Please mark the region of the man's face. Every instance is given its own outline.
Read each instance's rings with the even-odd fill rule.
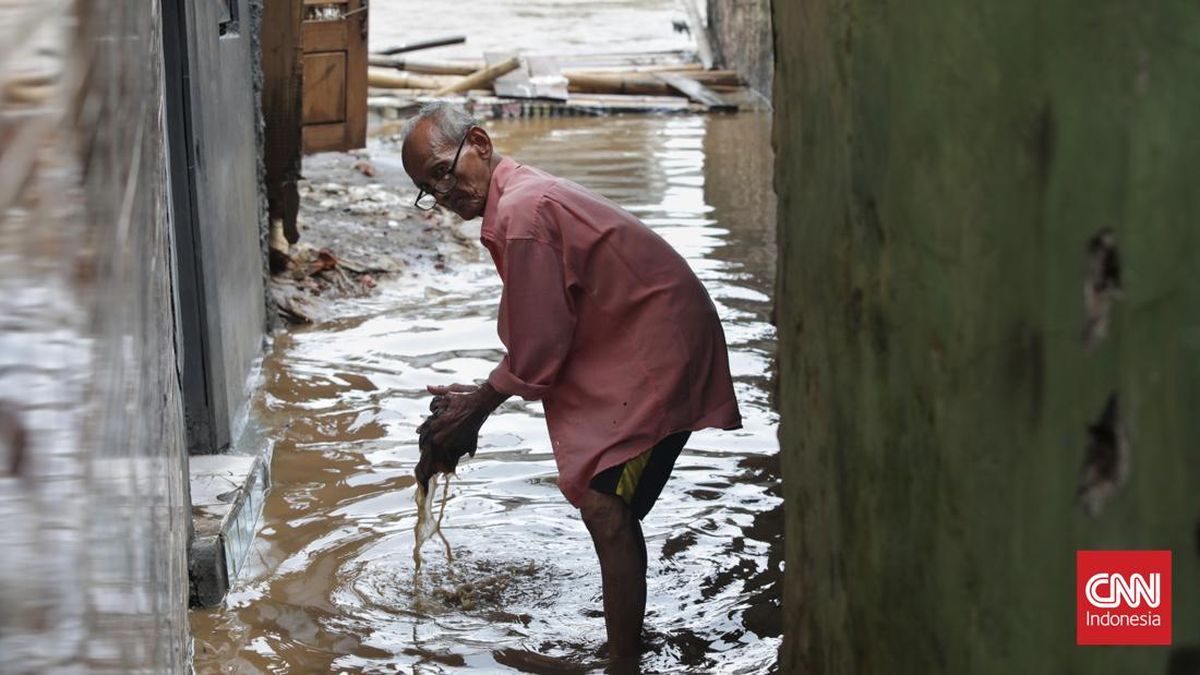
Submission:
[[[467,220],[480,216],[484,212],[491,175],[492,144],[486,132],[481,127],[472,127],[463,138],[446,139],[432,120],[425,119],[416,125],[405,140],[402,150],[402,159],[405,170],[418,188],[433,194],[439,204]],[[446,182],[453,183],[445,193],[434,188]]]

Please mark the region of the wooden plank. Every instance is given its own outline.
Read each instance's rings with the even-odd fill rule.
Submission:
[[[302,45],[305,52],[340,51],[345,50],[347,42],[347,26],[357,15],[347,20],[339,21],[303,21]]]
[[[366,147],[368,112],[367,106],[368,84],[367,62],[368,56],[368,0],[350,0],[348,26],[346,89],[346,132],[344,150]]]
[[[263,10],[263,24],[272,28],[262,31],[262,65],[264,76],[262,103],[264,122],[264,168],[269,217],[272,222],[281,222],[283,233],[289,244],[298,241],[299,233],[296,224],[299,206],[298,187],[302,157],[302,52],[301,41],[302,5],[294,0],[265,0]]]
[[[345,52],[322,52],[320,53],[305,53],[304,58],[304,68],[303,121],[305,125],[345,121],[347,92],[346,69],[347,56]]]
[[[714,92],[695,80],[689,78],[682,75],[671,73],[656,73],[655,77],[661,80],[672,88],[684,94],[690,99],[706,106],[710,111],[719,112],[735,112],[739,107],[735,104],[727,102]]]
[[[726,86],[742,86],[743,82],[741,78],[736,71],[730,70],[711,70],[705,71],[676,73],[710,87],[715,85]]]
[[[338,121],[337,123],[308,125],[303,126],[303,146],[305,154],[341,150],[346,137],[345,124]]]

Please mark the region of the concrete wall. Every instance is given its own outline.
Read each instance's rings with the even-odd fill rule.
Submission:
[[[720,61],[724,67],[735,69],[751,88],[766,97],[771,97],[774,63],[771,6],[771,0],[707,0],[707,12],[708,28]]]
[[[161,19],[157,3],[68,3],[65,8],[32,2],[9,4],[0,20],[0,41],[10,59],[0,63],[3,81],[49,75],[54,86],[5,100],[0,129],[0,345],[0,672],[183,672],[188,655],[186,550],[190,520],[172,283],[171,213],[168,205],[164,137]],[[26,8],[33,24],[13,21]]]
[[[787,517],[784,672],[824,673],[1161,673],[1190,671],[1200,639],[1200,581],[1196,537],[1200,505],[1200,275],[1200,192],[1194,185],[1200,170],[1200,4],[1178,0],[1139,5],[1111,0],[915,2],[899,6],[854,0],[775,1],[776,50],[775,111],[776,186],[780,201],[778,303],[781,440]],[[1075,550],[1089,548],[1170,548],[1174,554],[1174,648],[1075,648]],[[1119,249],[1122,292],[1112,305],[1107,336],[1085,349],[1083,285],[1089,270],[1088,241],[1109,228]],[[1120,484],[1093,517],[1080,508],[1076,497],[1087,452],[1106,455],[1089,433],[1114,391],[1120,397],[1117,431],[1128,439],[1113,454]]]

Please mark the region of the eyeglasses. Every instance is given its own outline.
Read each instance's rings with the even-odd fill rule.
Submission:
[[[475,127],[470,127],[460,142],[450,167],[436,179],[431,186],[419,186],[419,192],[413,205],[422,210],[432,210],[437,204],[437,197],[445,195],[457,185],[457,178],[454,173],[460,155],[470,130]]]

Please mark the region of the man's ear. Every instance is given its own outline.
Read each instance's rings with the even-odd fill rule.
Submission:
[[[493,152],[493,146],[490,137],[482,127],[474,126],[468,133],[468,141],[475,147],[480,158],[486,161],[491,159]]]

